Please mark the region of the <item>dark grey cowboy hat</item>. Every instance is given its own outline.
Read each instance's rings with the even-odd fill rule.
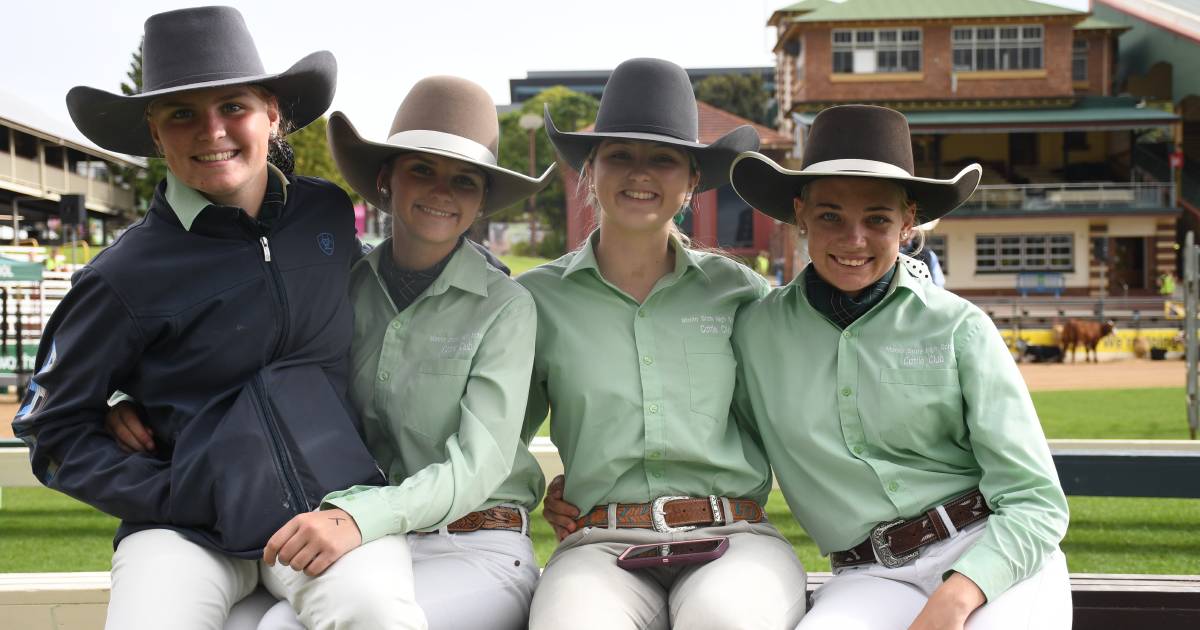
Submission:
[[[489,94],[480,86],[465,79],[449,76],[436,76],[423,79],[414,86],[401,104],[396,114],[387,140],[381,143],[364,140],[343,113],[337,111],[331,116],[327,131],[331,152],[340,171],[354,190],[376,207],[387,208],[378,189],[377,177],[383,164],[398,155],[411,152],[422,152],[460,160],[479,167],[488,175],[488,187],[479,216],[485,216],[516,204],[545,187],[554,168],[553,164],[537,179],[500,167],[497,162],[499,127],[495,106]]]
[[[612,73],[604,89],[593,131],[586,132],[560,132],[552,120],[547,107],[544,113],[545,124],[549,138],[562,158],[575,170],[580,170],[593,148],[606,138],[648,141],[670,145],[688,151],[697,162],[700,174],[697,192],[717,187],[728,182],[729,166],[740,152],[757,150],[759,143],[758,133],[750,125],[740,126],[707,146],[699,142],[698,113],[694,91],[689,77],[683,68],[668,61],[649,58],[635,58],[621,63]]]
[[[125,96],[83,86],[72,88],[66,98],[71,117],[81,132],[100,147],[120,153],[150,157],[158,155],[145,120],[147,106],[156,98],[190,90],[250,84],[260,85],[271,91],[278,100],[283,115],[297,131],[322,115],[332,102],[336,81],[336,61],[329,51],[320,51],[304,57],[285,72],[274,74],[265,72],[254,43],[240,13],[232,7],[199,7],[159,13],[145,21],[142,54],[143,89],[139,94]]]
[[[894,181],[904,187],[917,206],[917,223],[923,223],[940,218],[955,209],[969,198],[979,183],[982,171],[980,164],[970,164],[949,180],[915,177],[909,125],[903,114],[889,108],[866,105],[845,105],[828,108],[814,118],[804,149],[803,167],[800,171],[787,169],[761,154],[750,152],[739,155],[731,168],[731,183],[737,194],[751,206],[780,221],[795,223],[793,202],[806,184],[823,177],[866,177]]]

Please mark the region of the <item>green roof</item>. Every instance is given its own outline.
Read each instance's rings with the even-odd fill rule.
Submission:
[[[1000,132],[1024,129],[1048,131],[1059,128],[1068,130],[1095,127],[1136,129],[1167,126],[1179,120],[1178,115],[1157,109],[1138,107],[1136,99],[1125,97],[1084,97],[1074,107],[1037,109],[980,109],[945,111],[916,111],[904,112],[912,128],[918,132],[944,129],[948,131],[991,130]],[[810,125],[817,112],[804,112],[796,115],[799,122],[806,126]]]
[[[788,21],[796,22],[856,21],[863,20],[896,20],[942,18],[974,18],[1052,16],[1082,16],[1086,13],[1030,0],[872,0],[802,0],[779,10],[775,13],[799,13],[799,15],[787,16]]]
[[[1130,30],[1130,26],[1105,21],[1090,15],[1088,18],[1074,27],[1075,30]]]

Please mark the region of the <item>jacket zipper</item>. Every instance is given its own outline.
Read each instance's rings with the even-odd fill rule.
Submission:
[[[255,401],[259,407],[264,430],[270,439],[272,455],[277,469],[284,480],[285,486],[291,505],[284,506],[298,513],[312,510],[305,495],[289,453],[283,442],[269,399],[265,394],[265,386],[260,375],[256,375],[252,388]]]
[[[264,263],[271,277],[280,324],[277,338],[271,356],[271,360],[275,360],[281,355],[284,343],[288,336],[289,328],[288,305],[283,280],[276,265],[272,264],[272,258],[268,236],[264,233],[260,233],[259,240],[262,250]]]

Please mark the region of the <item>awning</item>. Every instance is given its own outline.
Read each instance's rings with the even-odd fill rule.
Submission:
[[[1139,107],[1135,99],[1122,97],[1084,97],[1074,107],[1060,108],[1026,109],[923,110],[904,111],[913,134],[1008,133],[1066,131],[1103,131],[1169,128],[1180,120],[1177,114],[1147,107]],[[811,125],[816,112],[792,114],[797,123],[806,127]]]

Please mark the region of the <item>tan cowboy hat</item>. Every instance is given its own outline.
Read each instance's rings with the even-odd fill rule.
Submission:
[[[127,96],[84,86],[72,88],[66,98],[70,116],[83,134],[100,147],[129,155],[151,157],[159,155],[145,120],[147,106],[157,97],[191,90],[252,84],[264,86],[277,98],[282,115],[292,124],[292,131],[299,130],[322,115],[333,101],[336,79],[336,61],[329,51],[319,51],[306,56],[282,73],[266,73],[253,40],[240,13],[235,8],[211,6],[176,10],[153,15],[145,21],[142,54],[142,92]]]
[[[949,213],[967,200],[978,186],[982,172],[980,164],[970,164],[949,180],[916,177],[908,121],[900,112],[884,107],[865,105],[845,105],[828,108],[815,117],[804,148],[803,168],[797,171],[782,167],[766,156],[753,152],[742,153],[733,163],[730,175],[731,183],[737,194],[751,206],[780,221],[795,223],[793,202],[807,183],[823,177],[866,177],[893,181],[903,186],[917,206],[917,222],[931,222]]]
[[[435,76],[420,80],[407,95],[397,111],[387,140],[378,143],[364,140],[343,113],[335,112],[328,123],[328,136],[331,152],[339,169],[352,188],[375,207],[386,208],[377,186],[377,177],[383,164],[398,155],[410,152],[420,152],[452,158],[480,167],[487,174],[488,186],[480,216],[485,216],[519,203],[546,186],[554,169],[553,164],[537,179],[498,166],[499,126],[495,106],[489,94],[480,86],[465,79],[449,76]]]

